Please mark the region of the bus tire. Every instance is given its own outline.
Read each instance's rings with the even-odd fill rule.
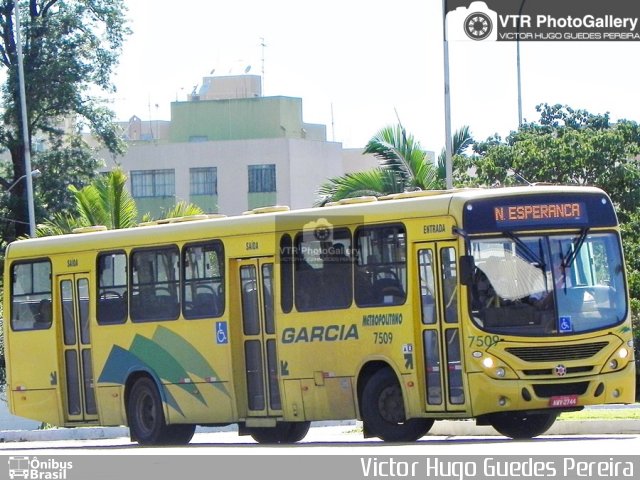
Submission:
[[[384,369],[377,372],[369,379],[364,388],[362,402],[362,418],[367,430],[384,441],[393,442],[413,442],[424,436],[431,429],[435,419],[417,418],[406,420],[402,391],[394,373],[388,369]]]
[[[135,381],[128,399],[127,406],[127,414],[131,437],[135,441],[142,445],[155,445],[162,444],[166,441],[169,434],[169,429],[165,421],[162,401],[154,381],[148,377],[142,377]]]
[[[506,412],[502,413],[497,413],[489,415],[489,422],[496,431],[505,436],[515,439],[529,439],[540,435],[546,432],[553,424],[557,418],[558,414],[554,412],[550,413],[540,413],[530,414],[522,412]]]
[[[197,425],[189,424],[174,424],[166,427],[163,443],[167,445],[187,445],[192,439]]]
[[[257,443],[268,444],[295,443],[302,440],[306,435],[310,427],[310,422],[280,422],[274,427],[256,427],[249,430],[251,436]]]

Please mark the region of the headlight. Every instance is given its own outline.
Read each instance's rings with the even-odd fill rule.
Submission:
[[[485,357],[482,361],[482,365],[486,368],[488,369],[493,367],[494,363],[493,359],[490,357]]]

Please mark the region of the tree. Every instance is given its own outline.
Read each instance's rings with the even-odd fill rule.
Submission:
[[[332,178],[320,186],[317,192],[318,199],[317,204],[321,204],[346,198],[368,195],[379,196],[411,190],[429,189],[438,188],[437,172],[433,163],[412,135],[407,134],[402,124],[388,126],[380,130],[368,143],[364,150],[363,154],[372,154],[378,159],[379,167],[368,171],[349,173],[342,176]]]
[[[71,233],[76,228],[102,225],[110,229],[118,229],[134,227],[138,225],[138,209],[134,199],[126,188],[127,175],[119,168],[115,168],[105,175],[98,176],[88,185],[80,189],[70,184],[68,188],[75,199],[75,210],[71,212],[58,212],[37,226],[37,237]],[[163,219],[182,217],[192,215],[199,215],[204,213],[202,209],[196,205],[184,202],[178,202],[175,206],[164,213]],[[153,221],[149,214],[145,214],[142,221]]]
[[[132,227],[137,225],[138,210],[134,200],[125,188],[127,176],[121,169],[117,168],[105,175],[96,177],[92,183],[79,190],[71,184],[68,189],[74,196],[76,204],[75,213],[57,213],[37,227],[37,236],[57,235],[71,232],[74,228],[98,225],[103,225],[110,229],[118,229]]]
[[[445,189],[445,176],[444,151],[440,156],[436,166],[413,136],[407,133],[402,124],[382,128],[368,143],[364,150],[363,154],[372,154],[378,159],[379,167],[366,171],[350,173],[329,179],[317,191],[317,205],[342,199],[366,195],[380,196],[412,190]],[[453,135],[454,156],[453,160],[455,177],[460,181],[464,178],[468,162],[462,160],[465,150],[474,142],[468,127],[464,126]]]
[[[62,158],[70,159],[81,149],[80,158],[86,158],[87,145],[80,141],[78,135],[87,127],[111,152],[122,152],[122,146],[113,123],[114,115],[94,94],[98,91],[110,92],[114,90],[110,80],[125,38],[129,32],[124,15],[124,0],[21,0],[21,30],[29,135],[36,133],[48,136],[49,143]],[[6,81],[2,88],[3,108],[0,119],[0,145],[10,151],[11,161],[6,176],[0,178],[0,183],[5,189],[25,174],[23,134],[20,111],[14,14],[15,0],[0,0],[0,64],[6,71]],[[25,235],[28,221],[25,194],[25,182],[17,182],[11,192],[10,215],[15,219],[14,228],[9,237]],[[43,176],[49,177],[46,170],[51,167],[40,159],[34,159],[34,165],[42,165]],[[63,128],[64,121],[72,120],[72,127]]]
[[[584,110],[575,110],[568,106],[543,104],[536,107],[540,115],[540,121],[524,124],[518,131],[512,132],[503,142],[497,135],[474,145],[474,151],[479,155],[474,161],[477,182],[484,185],[518,183],[522,181],[580,185],[591,185],[600,187],[607,191],[622,213],[621,220],[626,221],[628,214],[640,206],[640,167],[637,157],[640,152],[640,128],[636,122],[625,120],[612,123],[608,115],[592,114]]]
[[[474,140],[471,134],[469,126],[464,126],[455,132],[452,138],[452,169],[454,184],[464,183],[467,179],[466,169],[469,167],[465,151],[473,145]],[[443,148],[437,160],[437,167],[438,177],[440,180],[442,188],[446,188],[446,150]]]

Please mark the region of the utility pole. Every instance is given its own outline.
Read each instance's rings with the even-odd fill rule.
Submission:
[[[446,0],[442,0],[443,27],[443,49],[444,71],[444,92],[445,114],[445,159],[446,181],[446,189],[453,189],[452,174],[452,148],[451,117],[450,94],[449,67],[449,57],[447,33],[446,10]]]
[[[27,196],[29,223],[29,236],[34,239],[36,230],[35,223],[35,215],[33,189],[33,185],[31,171],[31,156],[29,136],[25,86],[22,45],[20,33],[20,18],[19,1],[16,0],[15,4],[16,30],[16,42],[18,62],[19,93],[20,101],[24,151],[24,159],[26,176]]]

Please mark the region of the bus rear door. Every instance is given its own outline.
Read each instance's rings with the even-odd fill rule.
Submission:
[[[91,357],[91,342],[89,321],[90,297],[92,291],[88,274],[75,274],[57,276],[58,293],[55,307],[62,322],[62,376],[60,383],[63,393],[64,416],[65,422],[84,422],[98,419],[95,397],[92,362]]]
[[[418,277],[415,286],[417,299],[415,303],[420,311],[418,316],[421,320],[421,340],[416,344],[421,346],[422,352],[416,355],[424,386],[425,410],[428,412],[465,411],[467,407],[461,350],[461,336],[459,318],[459,305],[456,242],[436,242],[414,244],[414,258],[417,263],[416,273]]]
[[[282,407],[277,375],[277,367],[276,336],[274,316],[274,306],[273,257],[238,261],[240,288],[240,295],[242,318],[242,340],[243,344],[248,417],[273,417],[282,415]]]

